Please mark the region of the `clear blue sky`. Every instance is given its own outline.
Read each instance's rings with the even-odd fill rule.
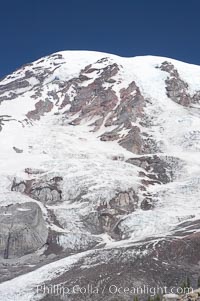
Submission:
[[[165,56],[200,65],[200,0],[99,0],[5,0],[1,0],[0,11],[0,76],[7,74],[24,64],[54,52],[62,50],[94,50],[118,54],[122,56],[132,56],[149,54],[154,55]]]

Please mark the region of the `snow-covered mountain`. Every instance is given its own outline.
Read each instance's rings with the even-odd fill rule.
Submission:
[[[144,284],[174,286],[179,285],[188,275],[194,284],[199,275],[200,247],[200,110],[200,67],[166,58],[149,56],[126,58],[103,53],[81,51],[66,51],[56,53],[24,66],[0,81],[0,282],[0,300],[44,300],[114,300],[108,288],[111,284],[121,287],[139,286]],[[59,295],[42,290],[37,291],[37,286],[61,284],[68,287],[92,285],[100,290],[98,294],[93,292]],[[133,300],[130,293],[120,293],[120,300]]]

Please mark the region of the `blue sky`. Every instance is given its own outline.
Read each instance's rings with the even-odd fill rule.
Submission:
[[[194,0],[85,0],[8,0],[6,1],[2,0],[0,8],[0,76],[7,74],[24,64],[54,52],[62,50],[94,50],[118,54],[122,56],[151,55],[165,56],[200,65],[200,0]]]

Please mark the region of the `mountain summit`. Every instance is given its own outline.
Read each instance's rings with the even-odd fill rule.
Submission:
[[[116,300],[109,290],[109,286],[126,287],[147,285],[173,287],[180,286],[187,276],[194,285],[199,275],[198,264],[200,260],[200,155],[200,67],[161,57],[146,56],[126,58],[104,53],[84,51],[66,51],[53,54],[26,65],[0,81],[0,282],[0,300],[49,300],[65,300],[76,301],[83,300],[83,295],[80,290],[75,294],[54,296],[52,292],[42,290],[42,286],[61,284],[68,288],[92,286],[100,291],[104,290],[104,295],[90,291],[84,295],[85,300]],[[121,301],[133,300],[131,294],[124,292],[120,294]]]

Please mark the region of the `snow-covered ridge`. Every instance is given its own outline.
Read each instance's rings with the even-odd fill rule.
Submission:
[[[72,77],[78,76],[81,70],[86,66],[94,63],[104,58],[108,58],[110,62],[115,62],[122,66],[131,72],[132,75],[138,72],[139,68],[143,73],[144,69],[147,72],[146,68],[155,67],[166,61],[172,63],[179,72],[182,78],[187,81],[193,90],[198,90],[200,86],[199,82],[200,72],[200,66],[179,61],[174,59],[163,57],[147,55],[146,56],[126,57],[121,57],[116,55],[94,51],[60,51],[49,56],[39,59],[32,63],[24,66],[23,71],[24,72],[31,69],[49,68],[50,67],[55,69],[55,76],[59,75],[62,79],[66,79]],[[14,79],[20,78],[22,73],[20,69],[7,76],[0,83],[0,87],[1,86],[10,82]],[[62,56],[62,58],[54,58],[58,55]],[[93,65],[98,69],[98,64]],[[102,62],[99,65],[100,69],[102,66]],[[60,68],[56,68],[57,65]]]

